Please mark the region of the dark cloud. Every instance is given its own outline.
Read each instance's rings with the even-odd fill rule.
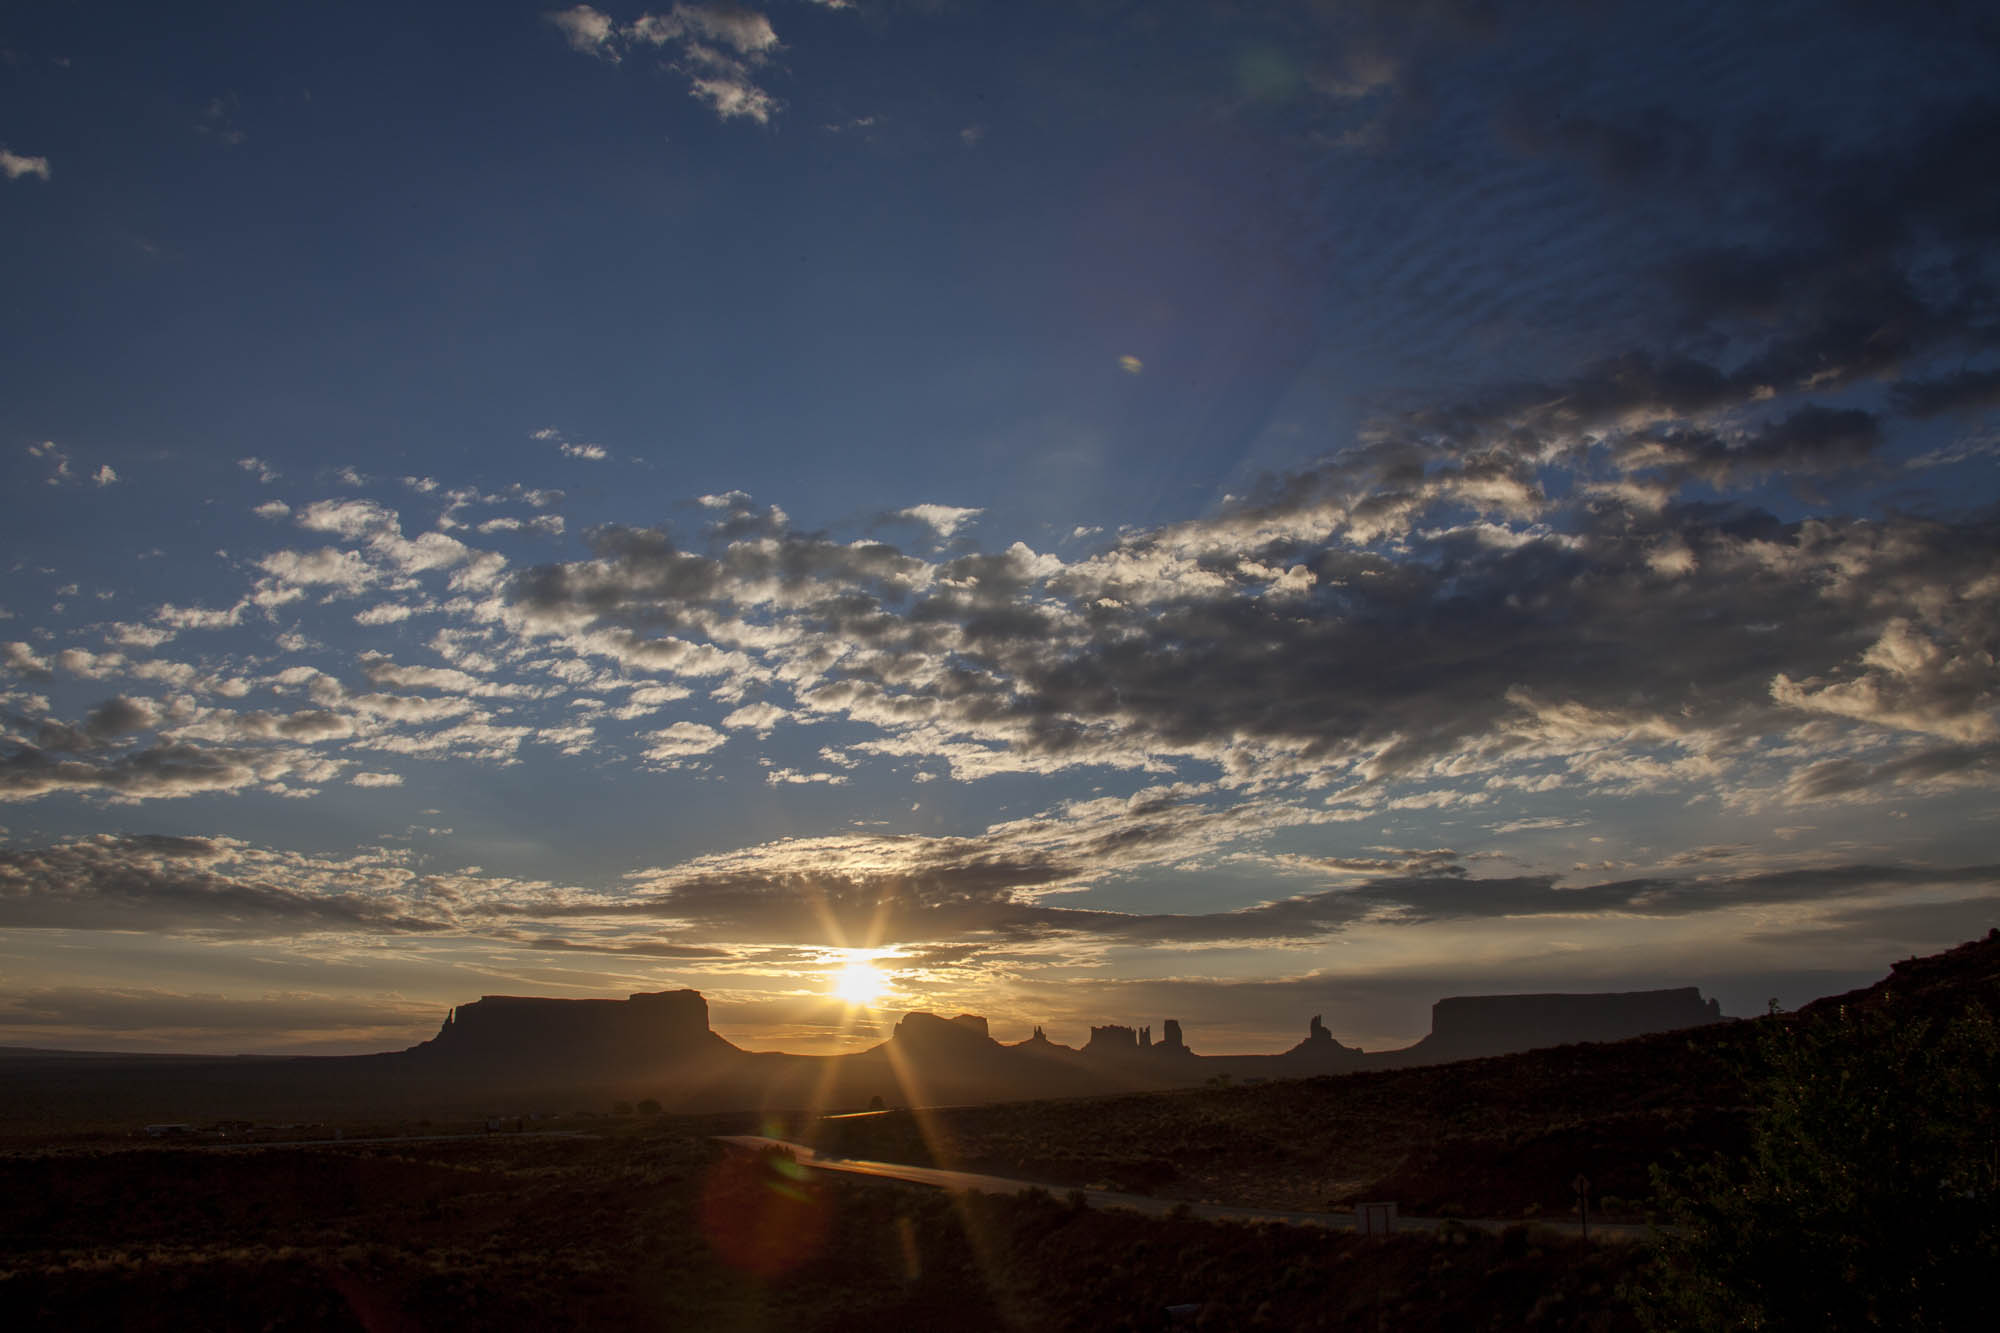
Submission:
[[[98,762],[55,758],[35,745],[16,745],[0,753],[0,800],[30,798],[61,790],[100,790],[137,798],[158,798],[243,788],[282,774],[290,765],[230,749],[208,749],[186,742],[163,741],[152,746]]]
[[[1331,887],[1229,910],[1191,913],[1117,911],[1071,905],[1046,893],[1100,884],[1124,867],[1184,865],[1226,836],[1257,828],[1239,805],[1224,814],[1186,803],[1157,820],[1154,813],[1119,815],[1102,808],[1075,816],[1067,828],[1048,823],[998,825],[978,838],[854,837],[777,843],[729,858],[729,868],[700,863],[641,877],[639,892],[628,898],[579,901],[562,910],[575,915],[673,920],[704,938],[854,945],[928,944],[939,963],[960,961],[952,951],[995,942],[1071,936],[1143,945],[1304,940],[1334,935],[1364,921],[1407,927],[1447,921],[1549,916],[1676,917],[1729,908],[1826,901],[1923,889],[2000,883],[2000,867],[1852,863],[1727,875],[1677,873],[1572,885],[1549,873],[1475,878],[1446,851],[1400,851],[1388,858],[1331,858],[1295,867],[1322,871]],[[1282,812],[1264,811],[1265,828],[1283,820]]]
[[[91,710],[83,728],[93,739],[102,740],[118,737],[153,727],[158,721],[158,713],[149,701],[132,699],[124,696],[117,696],[103,702]]]
[[[321,888],[329,870],[299,858],[270,857],[245,863],[237,849],[204,839],[159,837],[121,838],[106,836],[36,848],[0,847],[0,924],[10,928],[151,930],[249,937],[278,936],[317,931],[384,933],[432,932],[452,928],[450,914],[437,902],[424,903],[407,885],[408,875],[376,874],[374,891]]]
[[[1787,789],[1799,799],[1814,800],[1888,792],[1900,787],[1936,782],[1987,786],[2000,772],[2000,744],[1972,746],[1933,746],[1891,758],[1872,761],[1848,757],[1825,760],[1806,766],[1792,776]]]
[[[1835,409],[1809,405],[1733,440],[1709,430],[1681,428],[1635,435],[1618,446],[1618,461],[1628,471],[1666,469],[1677,481],[1692,477],[1722,488],[1740,478],[1781,471],[1789,476],[1810,476],[1853,468],[1867,461],[1883,442],[1883,433],[1875,415],[1858,409]]]
[[[609,941],[575,940],[550,936],[523,938],[528,947],[541,951],[623,955],[683,960],[732,958],[736,954],[731,950],[699,946],[677,945],[665,941],[640,939]]]
[[[2000,406],[2000,368],[1982,370],[1964,370],[1951,375],[1925,380],[1907,380],[1897,383],[1892,389],[1892,401],[1898,410],[1910,416],[1926,418],[1948,413],[1981,411]]]

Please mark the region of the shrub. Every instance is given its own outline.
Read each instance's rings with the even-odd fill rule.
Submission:
[[[1675,1172],[1655,1170],[1655,1185],[1671,1228],[1637,1293],[1651,1327],[1680,1330],[1938,1330],[1962,1328],[1968,1312],[1985,1307],[2000,1251],[2000,1121],[1991,1090],[2000,1085],[2000,1026],[1978,1006],[1947,1024],[1920,1020],[1886,1005],[1865,1011],[1849,1008],[1811,1024],[1769,1017],[1760,1047],[1763,1066],[1748,1153]]]

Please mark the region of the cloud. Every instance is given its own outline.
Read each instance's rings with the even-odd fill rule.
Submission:
[[[61,791],[102,791],[127,800],[158,799],[236,790],[278,780],[301,768],[316,770],[321,766],[293,752],[278,750],[249,751],[228,747],[206,748],[188,742],[162,740],[148,747],[105,759],[61,758],[29,743],[0,748],[0,801],[30,799]]]
[[[948,541],[963,527],[983,513],[983,508],[957,507],[939,504],[920,504],[896,511],[894,517],[913,521],[930,527],[941,540]]]
[[[726,740],[725,734],[715,729],[698,723],[679,722],[662,729],[643,733],[641,739],[648,743],[642,754],[648,759],[671,763],[677,760],[707,753],[720,747]]]
[[[553,427],[544,427],[531,432],[530,438],[541,442],[554,443],[564,456],[590,461],[603,461],[608,455],[608,451],[601,445],[568,441],[561,430]]]
[[[671,68],[686,79],[691,97],[703,102],[722,120],[741,117],[765,125],[783,105],[757,83],[758,71],[781,46],[767,16],[738,4],[680,4],[661,14],[646,13],[624,26],[587,4],[544,15],[563,33],[572,50],[616,64],[631,47],[669,48],[675,53]]]
[[[408,605],[395,603],[383,603],[365,609],[355,614],[353,618],[356,623],[364,625],[379,625],[403,622],[418,613],[416,608]]]
[[[782,105],[744,76],[726,73],[693,78],[690,85],[691,95],[709,105],[721,119],[743,117],[765,125]]]
[[[261,483],[268,484],[279,479],[281,474],[266,461],[256,457],[247,457],[237,460],[237,464],[241,469],[254,475]]]
[[[928,562],[883,544],[838,542],[755,512],[744,497],[706,497],[718,550],[687,549],[659,530],[603,528],[590,535],[595,558],[523,570],[508,586],[506,620],[520,632],[665,673],[786,681],[804,712],[877,728],[871,752],[942,757],[960,776],[1105,765],[1144,770],[1192,760],[1245,784],[1334,773],[1374,790],[1439,774],[1601,782],[1625,791],[1709,781],[1754,738],[1782,735],[1804,711],[1963,740],[1989,735],[2000,696],[1992,654],[2000,631],[1978,589],[2000,586],[2000,544],[1987,517],[1778,520],[1760,510],[1707,503],[1640,507],[1585,496],[1566,508],[1561,530],[1540,523],[1427,525],[1424,518],[1463,503],[1465,469],[1436,471],[1432,496],[1403,498],[1381,484],[1385,463],[1368,451],[1266,484],[1209,519],[1128,534],[1108,550],[1070,564],[1022,546]],[[1794,414],[1773,428],[1785,449],[1828,438]],[[1396,559],[1370,548],[1395,505]]]
[[[9,671],[33,680],[44,680],[52,678],[53,672],[48,660],[36,654],[27,642],[11,641],[0,647],[0,665],[4,665]]]
[[[777,36],[766,16],[748,8],[733,4],[676,4],[665,16],[645,15],[626,30],[632,39],[656,45],[695,39],[727,47],[741,56],[760,56],[779,46]]]
[[[47,157],[18,154],[0,145],[0,174],[4,174],[10,180],[16,180],[26,176],[34,176],[45,181],[51,179],[51,168]]]
[[[379,575],[359,553],[332,547],[323,547],[310,551],[280,550],[258,558],[258,567],[282,582],[305,586],[329,586],[346,595],[356,595],[377,581]]]
[[[307,857],[261,852],[226,839],[99,836],[40,848],[0,847],[0,922],[10,928],[173,930],[242,937],[283,936],[305,931],[433,932],[452,928],[451,915],[440,900],[430,901],[427,912],[404,900],[401,890],[415,878],[406,871],[357,858],[345,863],[316,862]],[[337,889],[307,887],[315,876],[345,884]]]
[[[45,440],[37,444],[27,445],[27,451],[30,455],[43,460],[51,465],[52,470],[45,483],[52,486],[62,485],[75,479],[67,453],[50,441]]]
[[[1121,800],[1082,801],[1048,817],[1002,823],[968,837],[855,835],[791,839],[629,876],[633,895],[569,908],[575,914],[674,921],[699,938],[864,945],[936,941],[1077,939],[1140,946],[1273,942],[1322,939],[1360,926],[1399,929],[1449,922],[1525,917],[1684,917],[1714,911],[1893,898],[1915,893],[2000,885],[2000,867],[1836,862],[1726,875],[1676,873],[1569,885],[1553,874],[1474,877],[1446,851],[1383,849],[1392,855],[1301,861],[1294,869],[1330,882],[1326,888],[1225,910],[1182,912],[1116,911],[1063,904],[1066,896],[1139,869],[1194,868],[1225,848],[1314,821],[1311,810],[1284,804],[1207,805],[1165,787]]]
[[[101,487],[112,484],[119,480],[118,476],[114,469],[108,464],[101,464],[91,476],[93,483]]]
[[[546,12],[543,17],[562,32],[573,50],[615,61],[619,58],[615,46],[616,26],[608,16],[588,5],[578,5],[566,10]]]
[[[1927,418],[1950,413],[1972,413],[2000,406],[2000,368],[1981,370],[1963,370],[1952,375],[1926,380],[1903,380],[1892,387],[1892,401],[1898,410],[1917,418]]]
[[[580,940],[551,936],[523,938],[527,947],[541,951],[594,954],[680,960],[726,960],[735,956],[732,950],[690,945],[677,945],[667,941],[646,939]]]
[[[402,775],[394,773],[361,771],[354,774],[349,780],[352,785],[365,788],[380,788],[400,786],[404,780]]]
[[[762,732],[767,731],[777,723],[790,717],[789,711],[766,702],[760,702],[739,707],[723,718],[722,725],[727,728],[750,728]]]

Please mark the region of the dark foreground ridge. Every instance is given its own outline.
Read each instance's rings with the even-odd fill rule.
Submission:
[[[836,1057],[745,1051],[711,1030],[706,999],[694,990],[639,993],[622,1000],[487,996],[450,1011],[435,1038],[402,1051],[357,1058],[179,1059],[0,1051],[11,1078],[0,1098],[0,1126],[28,1129],[207,1120],[321,1119],[353,1114],[519,1114],[651,1099],[670,1111],[692,1112],[884,1105],[920,1106],[1103,1095],[1360,1072],[1496,1055],[1579,1041],[1608,1041],[1716,1022],[1720,1011],[1693,988],[1618,994],[1467,996],[1438,1001],[1430,1035],[1406,1049],[1370,1052],[1340,1042],[1315,1015],[1303,1040],[1280,1054],[1199,1055],[1176,1018],[1153,1027],[1095,1026],[1081,1049],[1050,1041],[1039,1027],[1025,1042],[999,1043],[981,1016],[909,1013],[876,1048]]]

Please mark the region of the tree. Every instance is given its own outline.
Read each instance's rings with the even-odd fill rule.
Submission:
[[[1663,1330],[1843,1331],[1963,1329],[1971,1312],[1991,1306],[1993,1277],[2000,1262],[2000,1117],[1993,1095],[2000,1082],[2000,1026],[1976,1004],[1948,1023],[1916,1018],[1891,1003],[1808,1019],[1766,1018],[1748,1152],[1677,1172],[1654,1169],[1669,1231],[1637,1295],[1649,1325]]]
[[[640,1115],[651,1117],[660,1115],[662,1111],[661,1103],[657,1100],[652,1098],[647,1098],[637,1102],[637,1110]]]

